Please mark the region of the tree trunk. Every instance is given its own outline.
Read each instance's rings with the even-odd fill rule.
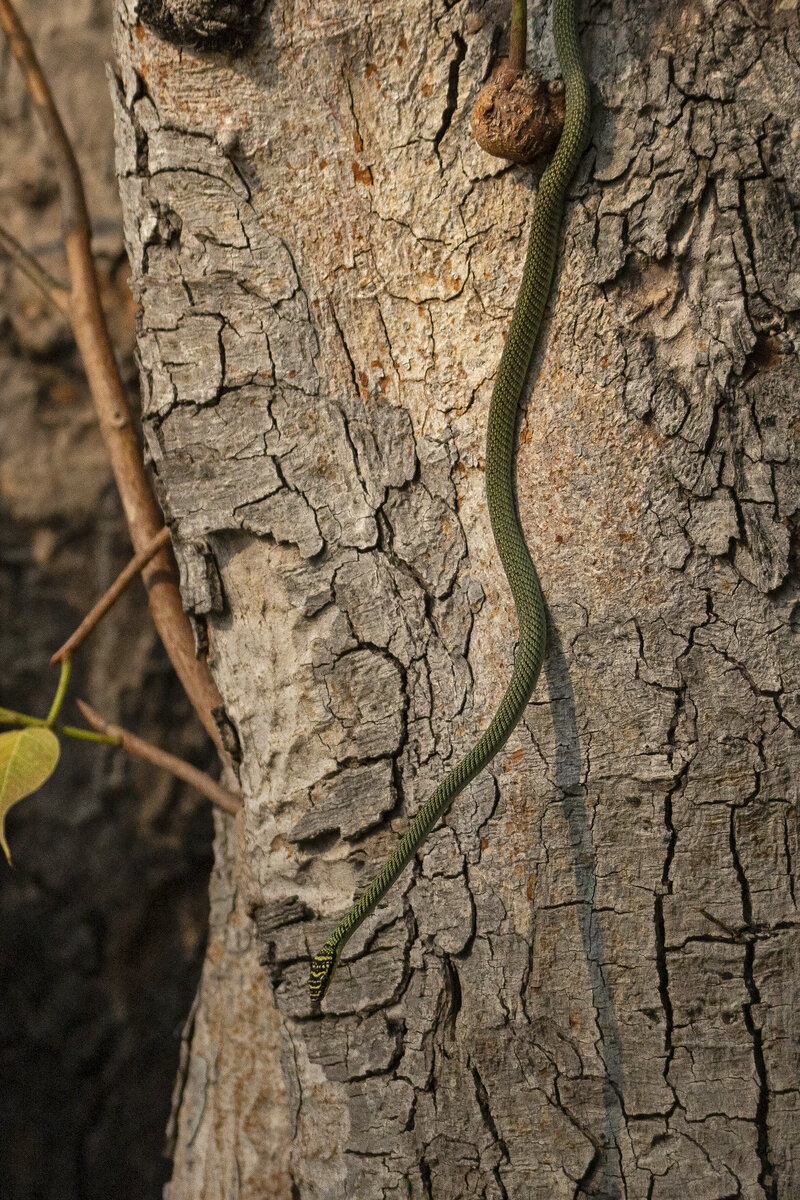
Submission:
[[[237,836],[221,822],[213,924],[180,1113],[172,1200],[230,1196],[325,1198],[789,1198],[799,1193],[797,803],[800,684],[794,532],[800,508],[798,365],[792,353],[800,291],[796,225],[800,80],[796,13],[791,3],[593,4],[582,9],[581,38],[594,92],[594,137],[571,189],[553,298],[521,410],[518,505],[553,621],[543,681],[507,748],[458,801],[401,881],[348,945],[319,1018],[310,1014],[308,960],[391,849],[409,817],[490,720],[510,673],[518,627],[489,529],[482,484],[488,399],[520,277],[537,174],[490,159],[470,139],[468,114],[505,34],[506,4],[269,4],[243,53],[225,52],[225,31],[189,28],[193,4],[147,5],[145,25],[119,0],[118,161],[137,296],[147,444],[182,557],[185,597],[211,647],[215,674],[241,745],[245,813]],[[557,76],[547,5],[532,6],[529,66]]]

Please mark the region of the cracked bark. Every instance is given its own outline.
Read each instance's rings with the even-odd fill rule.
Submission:
[[[460,1197],[788,1200],[799,1189],[797,803],[800,670],[795,538],[800,502],[797,316],[800,300],[797,218],[800,147],[791,121],[800,101],[800,45],[795,8],[731,2],[583,7],[583,38],[596,100],[592,144],[572,188],[556,290],[520,421],[519,506],[550,605],[552,632],[542,685],[503,754],[465,794],[392,893],[350,942],[321,1019],[311,1019],[306,989],[308,959],[452,761],[488,722],[509,673],[517,629],[486,521],[482,467],[486,405],[520,275],[535,176],[490,160],[470,141],[468,114],[498,48],[505,9],[492,4],[376,6],[268,6],[251,51],[235,58],[172,46],[136,24],[135,4],[119,0],[115,100],[126,233],[136,284],[147,444],[182,561],[186,601],[208,638],[216,677],[241,744],[245,810],[237,841],[221,822],[217,873],[229,882],[201,988],[180,1114],[172,1200],[227,1194],[316,1198]],[[529,62],[547,78],[557,74],[545,8],[532,5]]]

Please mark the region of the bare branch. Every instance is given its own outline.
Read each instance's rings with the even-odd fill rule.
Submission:
[[[70,658],[74,650],[83,643],[94,628],[113,606],[134,579],[161,549],[169,543],[170,537],[169,531],[165,526],[152,540],[145,549],[136,554],[125,567],[102,597],[93,607],[70,637],[51,657],[50,665],[53,666]]]
[[[123,506],[135,552],[144,551],[163,526],[163,520],[146,475],[136,432],[133,427],[100,300],[99,286],[92,255],[89,220],[79,168],[51,94],[28,37],[10,0],[0,0],[0,26],[6,35],[56,159],[61,196],[64,238],[71,283],[70,317]],[[182,606],[176,575],[166,546],[155,555],[141,572],[154,622],[177,673],[204,726],[222,754],[226,756],[212,711],[223,703],[205,661],[196,659],[192,628]]]
[[[55,308],[65,315],[69,317],[69,291],[57,282],[39,263],[7,230],[0,226],[0,247],[11,259],[18,268]]]
[[[115,739],[116,743],[132,755],[149,761],[188,783],[222,809],[232,814],[238,812],[242,805],[241,797],[223,787],[206,774],[183,760],[106,721],[84,701],[79,698],[76,702],[82,714],[90,726],[99,733]]]

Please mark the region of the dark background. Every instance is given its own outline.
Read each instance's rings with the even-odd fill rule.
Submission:
[[[205,937],[212,826],[208,802],[154,769],[110,748],[69,742],[51,783],[10,812],[6,825],[16,870],[0,862],[0,1187],[7,1200],[155,1199],[169,1173],[164,1136],[184,1023],[197,985]],[[130,556],[130,545],[69,327],[0,255],[0,705],[44,715],[57,679],[47,660]],[[17,0],[84,169],[106,302],[125,378],[135,399],[134,312],[128,288],[113,160],[112,118],[104,65],[110,57],[111,0]],[[137,582],[77,656],[72,694],[86,697],[102,714],[204,767],[212,761],[206,738],[185,700],[152,629],[142,588]],[[0,47],[0,221],[60,279],[66,278],[61,250],[57,174],[4,41]],[[63,719],[79,723],[78,711],[68,703]]]

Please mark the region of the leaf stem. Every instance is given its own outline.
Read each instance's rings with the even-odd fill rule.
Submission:
[[[64,736],[70,737],[74,739],[117,746],[121,744],[119,739],[109,734],[100,734],[93,731],[71,726],[53,725],[53,731]]]
[[[508,61],[512,70],[521,73],[525,71],[526,65],[527,41],[527,0],[512,0],[511,9],[509,53]]]
[[[68,688],[71,672],[71,662],[68,658],[61,662],[61,668],[56,693],[47,718],[44,724],[47,728],[52,728],[61,709]]]
[[[49,727],[46,720],[0,707],[0,724],[7,724],[38,728],[51,728],[55,734],[88,741],[112,745],[121,745],[121,739],[109,734],[102,734],[67,725],[54,724]]]

